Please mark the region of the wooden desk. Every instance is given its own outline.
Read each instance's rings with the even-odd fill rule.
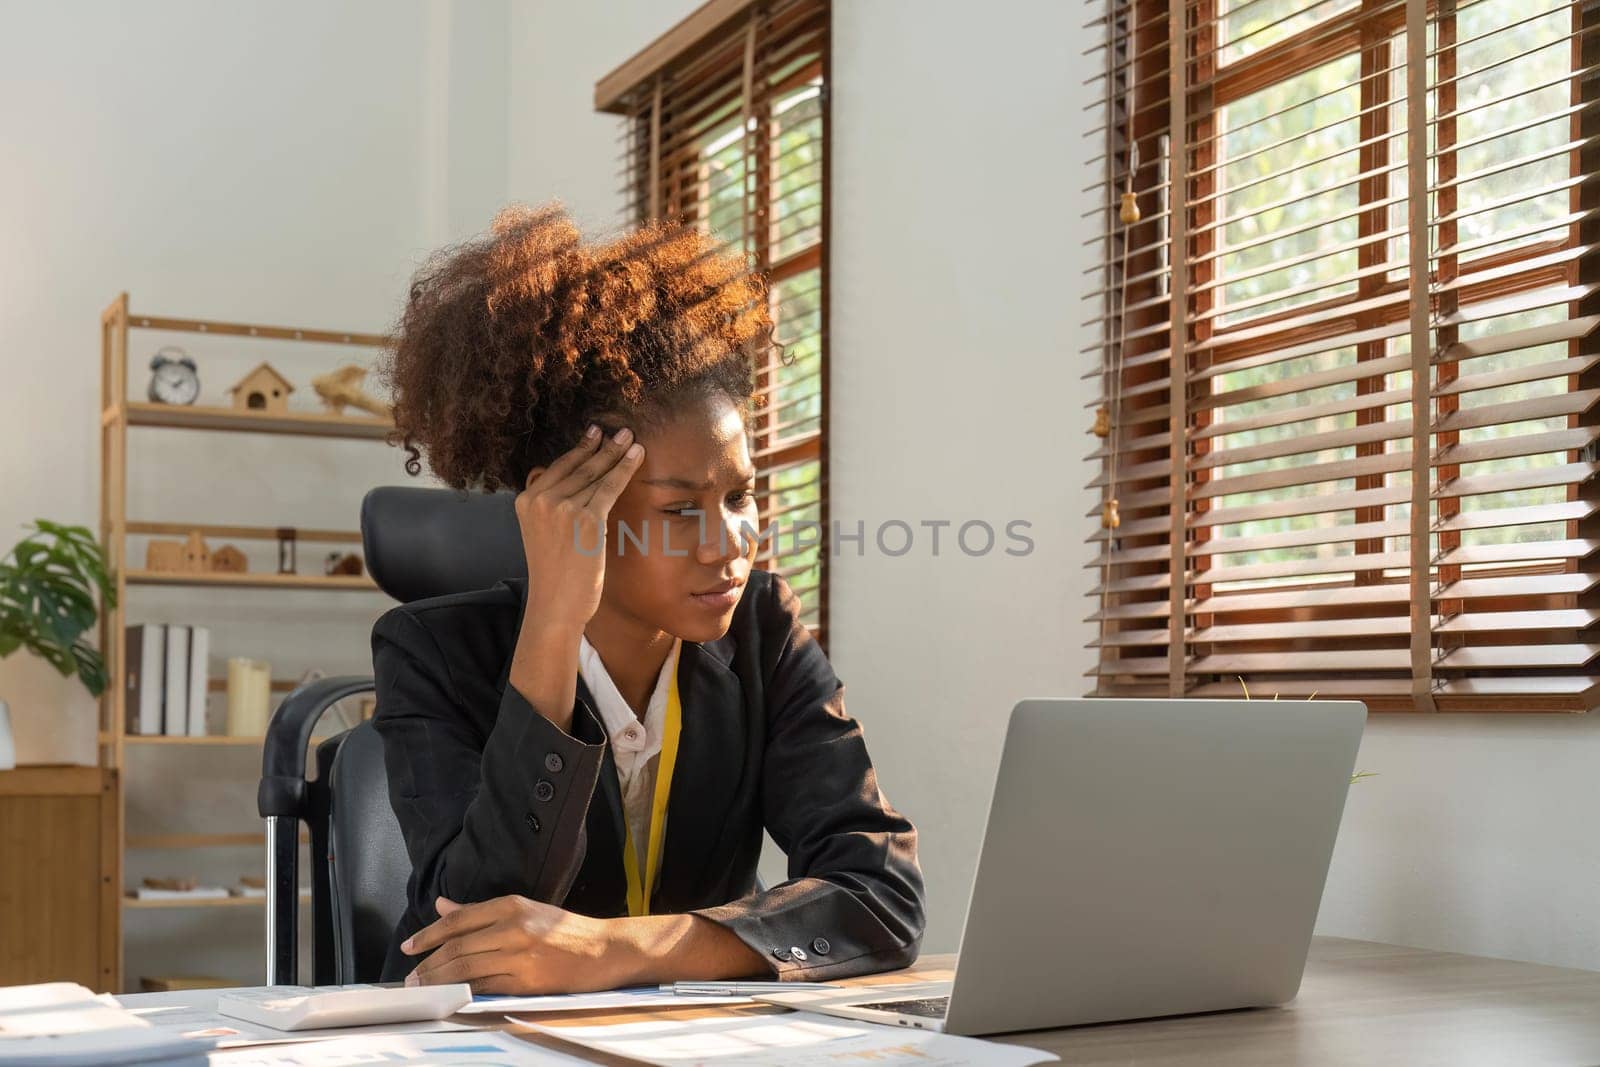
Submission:
[[[1317,938],[1298,997],[1287,1006],[993,1036],[989,1039],[1056,1052],[1064,1065],[1184,1065],[1188,1067],[1284,1067],[1288,1065],[1362,1065],[1366,1067],[1522,1067],[1600,1064],[1600,973],[1341,939]],[[865,983],[949,978],[954,956],[925,956],[912,969],[866,978]],[[575,1013],[540,1018],[545,1023],[637,1020],[647,1016],[632,1014]],[[631,1063],[584,1052],[598,1063]],[[550,1047],[576,1052],[571,1044],[551,1042]],[[684,1017],[664,1010],[660,1018]],[[688,1010],[716,1015],[710,1008]]]
[[[1317,938],[1298,997],[1287,1006],[1003,1036],[997,1039],[1059,1053],[1064,1063],[1255,1067],[1297,1064],[1426,1067],[1522,1067],[1600,1064],[1600,973],[1350,940]]]
[[[1551,967],[1357,941],[1318,938],[1298,998],[1287,1006],[1003,1035],[989,1039],[1056,1052],[1064,1065],[1226,1065],[1232,1067],[1359,1064],[1365,1067],[1528,1067],[1600,1064],[1600,973]],[[536,1017],[541,1023],[574,1025],[783,1011],[775,1007],[738,1005],[649,1011],[545,1013]],[[950,978],[953,956],[926,956],[910,969],[856,980],[860,984]],[[505,1029],[533,1042],[604,1064],[632,1064],[533,1032],[509,1020]],[[128,1005],[192,1002],[205,993],[132,995],[118,998]]]

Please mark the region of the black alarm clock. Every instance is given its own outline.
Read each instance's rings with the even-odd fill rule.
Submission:
[[[199,382],[195,362],[182,349],[175,346],[165,346],[157,352],[150,363],[152,374],[147,394],[149,400],[158,403],[177,405],[189,405],[195,402],[199,393]]]

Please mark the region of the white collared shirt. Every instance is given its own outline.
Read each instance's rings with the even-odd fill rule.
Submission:
[[[584,634],[580,641],[579,662],[580,674],[594,698],[612,749],[627,823],[633,839],[640,877],[645,877],[652,806],[660,752],[662,745],[668,692],[681,648],[682,640],[677,637],[659,673],[642,722],[620,693],[595,648]]]

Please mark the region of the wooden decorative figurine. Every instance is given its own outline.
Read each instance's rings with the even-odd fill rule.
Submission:
[[[241,571],[245,568],[243,554],[230,545],[219,551],[230,554],[224,556],[225,566],[217,566],[213,561],[213,556],[200,531],[194,530],[184,541],[168,540],[153,540],[148,543],[146,554],[146,570],[168,573],[189,573],[231,569],[233,557],[237,557],[237,569]]]
[[[202,572],[210,570],[209,559],[210,555],[208,547],[199,531],[192,531],[189,536],[185,545],[184,565],[183,570],[190,572]]]
[[[196,889],[198,884],[194,877],[171,876],[173,877],[146,877],[142,879],[143,886],[147,888],[162,890],[182,892],[190,892]]]
[[[169,573],[183,571],[185,564],[186,543],[182,541],[170,540],[152,540],[147,544],[145,568],[150,571]]]
[[[393,417],[390,406],[362,390],[360,386],[367,373],[366,368],[351,364],[312,379],[313,387],[330,412],[342,415],[347,404],[382,418]]]
[[[294,528],[279,528],[277,532],[278,542],[278,574],[296,574],[296,532]]]
[[[294,387],[268,363],[264,362],[254,368],[229,390],[234,396],[234,409],[267,414],[286,414],[288,395]]]
[[[325,574],[332,576],[341,575],[360,576],[363,572],[363,562],[361,556],[355,553],[343,554],[336,551],[328,554],[324,564]]]
[[[245,573],[248,569],[246,555],[235,546],[230,544],[221,546],[213,551],[210,556],[210,570],[214,572],[227,573]]]

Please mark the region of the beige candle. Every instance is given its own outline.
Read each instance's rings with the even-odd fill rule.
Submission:
[[[228,709],[227,729],[230,736],[262,736],[265,732],[270,712],[270,666],[268,662],[242,657],[233,657],[228,660],[228,680],[227,687]]]

